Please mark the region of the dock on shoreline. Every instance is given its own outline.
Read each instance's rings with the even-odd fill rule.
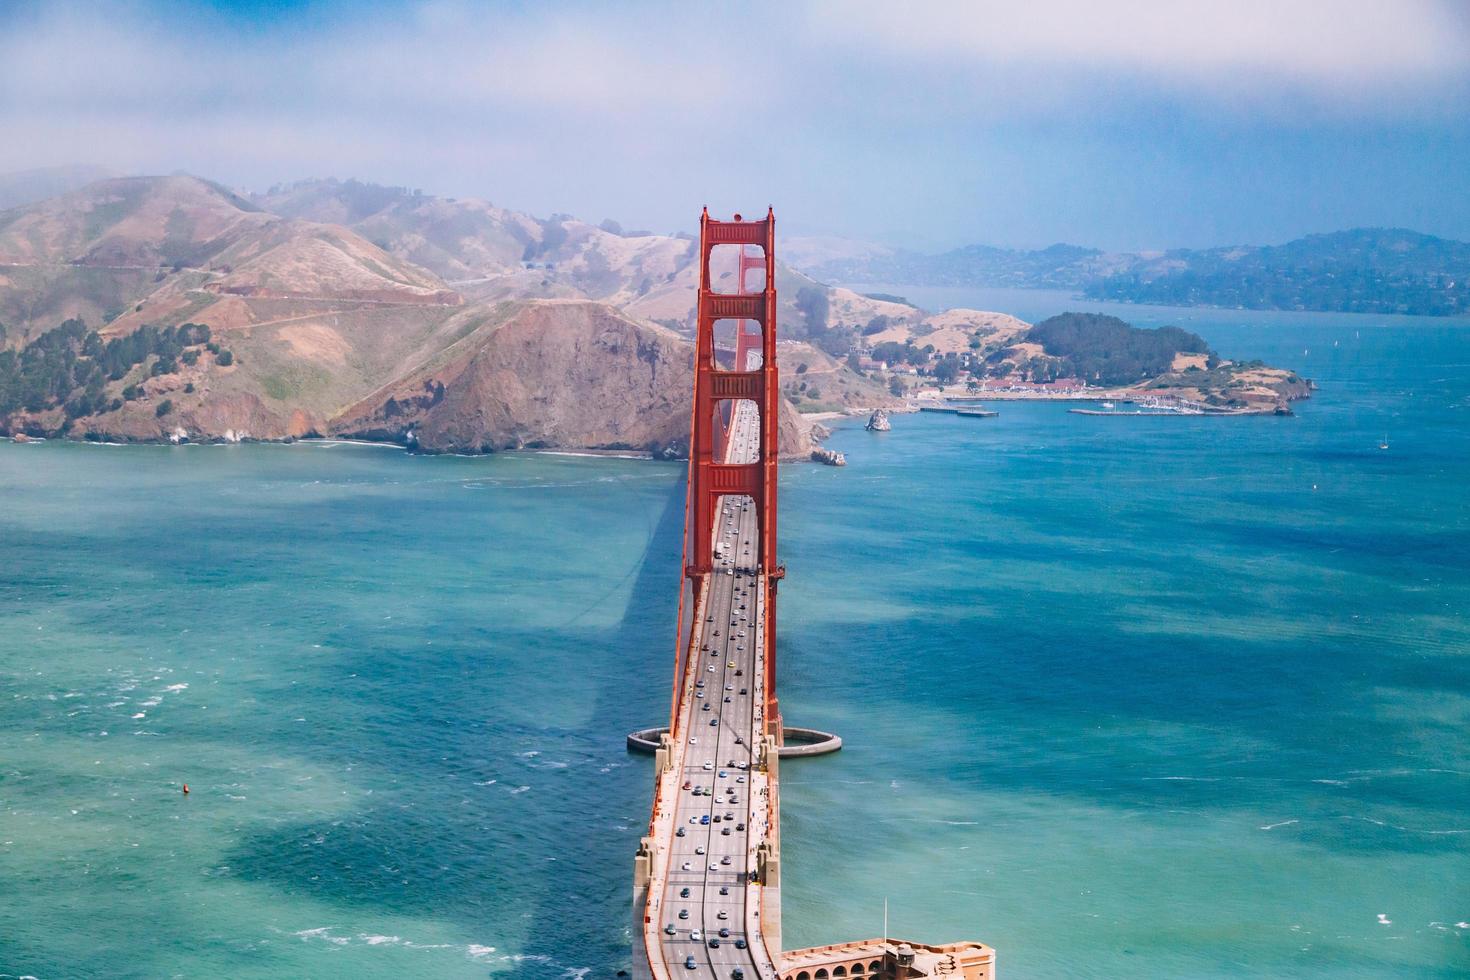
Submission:
[[[969,417],[984,418],[998,417],[999,413],[983,409],[966,407],[932,406],[919,406],[919,412],[950,414]]]

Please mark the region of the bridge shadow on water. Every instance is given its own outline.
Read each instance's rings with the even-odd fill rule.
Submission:
[[[641,561],[612,590],[619,595],[631,580],[626,606],[613,626],[588,624],[586,612],[549,631],[486,623],[494,597],[472,614],[448,609],[427,651],[416,633],[366,637],[354,629],[346,661],[335,666],[374,678],[363,699],[361,722],[315,732],[313,745],[281,744],[326,769],[350,769],[346,783],[375,780],[372,796],[353,793],[355,808],[296,821],[244,839],[226,859],[236,879],[270,884],[290,901],[305,899],[341,913],[336,939],[354,945],[361,929],[413,928],[415,918],[425,936],[402,934],[415,943],[444,943],[446,935],[495,952],[466,952],[492,976],[613,978],[630,967],[631,859],[646,828],[651,797],[651,761],[625,750],[626,733],[667,720],[686,484],[680,477],[652,526]],[[313,920],[282,928],[300,936],[331,923]]]

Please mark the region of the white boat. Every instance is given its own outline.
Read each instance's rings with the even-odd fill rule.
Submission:
[[[1100,404],[1103,409],[1111,410],[1115,408],[1115,404],[1110,401],[1105,401]]]

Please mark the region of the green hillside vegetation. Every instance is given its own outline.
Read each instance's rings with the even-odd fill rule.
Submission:
[[[177,373],[181,361],[190,365],[198,360],[201,346],[208,344],[222,362],[229,353],[210,343],[210,327],[192,322],[162,329],[148,324],[128,335],[106,341],[79,319],[71,319],[44,333],[19,350],[0,350],[0,423],[18,411],[41,412],[62,406],[67,420],[109,411],[138,396],[139,386],[130,383],[119,396],[108,396],[107,385],[127,378],[139,365],[147,365],[145,376]]]
[[[1058,376],[1080,378],[1091,384],[1108,386],[1132,384],[1144,379],[1156,377],[1169,371],[1176,353],[1199,353],[1212,355],[1205,341],[1197,335],[1172,326],[1149,329],[1137,328],[1116,317],[1085,313],[1064,313],[1036,324],[1024,336],[1024,341],[1041,345],[1047,354],[1062,361],[1066,368]]]

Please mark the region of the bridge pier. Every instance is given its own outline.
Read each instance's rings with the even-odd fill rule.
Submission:
[[[644,939],[644,920],[647,913],[650,884],[652,879],[655,842],[652,836],[644,836],[641,840],[634,862],[633,889],[630,930],[632,938],[631,961],[631,973],[633,980],[653,980],[652,966],[653,961]]]
[[[783,743],[777,746],[777,756],[781,758],[802,758],[829,754],[839,751],[843,745],[843,739],[837,734],[809,728],[785,727],[782,733]],[[631,751],[655,755],[657,772],[666,772],[673,764],[673,750],[667,728],[660,727],[639,730],[626,735],[626,747]]]

